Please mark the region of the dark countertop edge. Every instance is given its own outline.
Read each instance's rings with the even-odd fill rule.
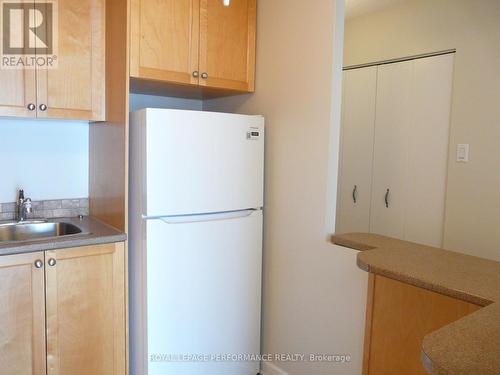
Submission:
[[[345,239],[347,238],[345,238],[335,234],[331,236],[331,242],[336,245],[348,248],[353,250],[360,251],[366,251],[376,249],[376,247],[366,244],[361,243],[356,241]]]
[[[345,238],[344,235],[331,235],[331,242],[336,245],[362,252],[357,257],[356,261],[358,268],[366,272],[375,274],[427,290],[431,291],[474,304],[484,307],[494,303],[495,301],[455,289],[448,288],[431,283],[421,279],[396,272],[371,266],[363,261],[360,256],[363,252],[377,249],[377,246],[365,244],[357,241]],[[352,235],[357,235],[357,233],[353,233]]]
[[[85,217],[82,221],[77,218],[56,218],[48,220],[48,222],[63,221],[73,223],[83,229],[84,234],[78,235],[73,235],[62,237],[54,237],[31,241],[13,242],[6,244],[0,246],[0,256],[21,254],[42,251],[97,245],[110,243],[123,242],[127,240],[127,235],[113,227],[93,217]]]
[[[358,267],[364,271],[385,277],[417,287],[434,292],[480,306],[485,307],[495,302],[491,300],[465,292],[436,285],[421,279],[420,279],[399,273],[371,266],[363,262],[358,255],[357,262]]]
[[[0,256],[20,254],[34,252],[79,247],[103,244],[121,242],[125,241],[127,237],[124,233],[123,235],[102,236],[96,237],[88,237],[88,235],[81,236],[76,239],[64,239],[43,243],[31,243],[23,242],[22,244],[14,245],[4,249],[0,249]]]

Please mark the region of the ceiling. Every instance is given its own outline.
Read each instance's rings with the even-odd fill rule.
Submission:
[[[353,18],[362,15],[374,12],[392,6],[405,2],[410,0],[345,0],[346,8],[346,19]]]

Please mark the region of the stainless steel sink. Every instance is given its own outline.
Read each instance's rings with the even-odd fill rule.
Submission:
[[[24,223],[12,223],[0,224],[0,242],[23,241],[27,241],[47,238],[73,235],[82,233],[82,230],[73,224],[64,222],[28,222]]]

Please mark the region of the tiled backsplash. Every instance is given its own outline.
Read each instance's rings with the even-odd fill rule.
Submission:
[[[88,198],[84,198],[80,199],[64,199],[56,200],[34,201],[32,203],[33,212],[28,215],[28,219],[38,219],[45,218],[47,219],[61,217],[76,217],[80,215],[88,216],[89,210],[89,203]],[[16,216],[17,210],[16,203],[0,203],[0,221],[9,220],[14,220]]]

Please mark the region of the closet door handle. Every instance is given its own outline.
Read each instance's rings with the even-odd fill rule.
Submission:
[[[357,185],[354,185],[354,187],[352,193],[353,202],[356,203],[357,203]]]
[[[386,193],[385,194],[385,204],[388,209],[389,206],[389,201],[390,189],[387,189]]]

